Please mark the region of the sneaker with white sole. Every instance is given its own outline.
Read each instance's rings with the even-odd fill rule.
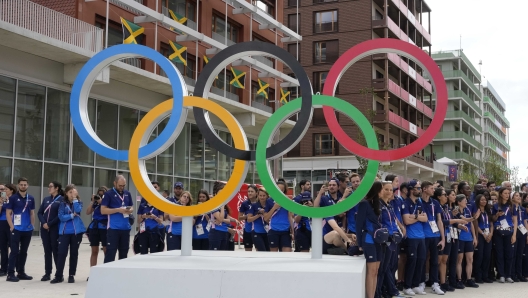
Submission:
[[[511,278],[506,278],[506,282],[510,283],[514,283],[514,280]]]
[[[422,295],[426,295],[426,292],[424,291],[419,287],[416,287],[412,289],[415,294]]]
[[[504,277],[500,277],[499,282],[500,283],[505,283],[505,278]]]
[[[412,289],[408,288],[410,289],[404,289],[403,292],[404,294],[410,296],[414,296],[415,294],[415,293]]]
[[[438,283],[434,283],[432,286],[432,292],[439,295],[443,295],[446,294],[442,290],[439,284]]]

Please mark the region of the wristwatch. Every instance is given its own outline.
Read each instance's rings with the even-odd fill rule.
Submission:
[[[418,214],[415,214],[415,219],[419,218],[418,217]]]

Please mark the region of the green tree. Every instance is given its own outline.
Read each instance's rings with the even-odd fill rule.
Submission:
[[[498,184],[508,179],[508,172],[506,166],[502,162],[501,158],[494,152],[492,152],[485,157],[483,165],[484,165],[483,171],[483,175],[490,181],[494,181]]]

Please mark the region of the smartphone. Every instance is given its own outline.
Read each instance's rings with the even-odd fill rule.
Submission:
[[[2,192],[0,193],[1,197],[6,197],[6,192]]]
[[[347,182],[347,187],[352,187],[352,183],[351,182]]]
[[[126,209],[129,210],[132,208],[129,206],[127,206]]]
[[[150,216],[152,214],[149,212],[147,212],[146,215]]]

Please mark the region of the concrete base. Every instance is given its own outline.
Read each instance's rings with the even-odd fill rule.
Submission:
[[[193,256],[180,256],[180,250],[149,255],[137,256],[107,264],[92,267],[86,293],[86,298],[147,297],[167,294],[174,297],[195,298],[211,297],[234,298],[240,297],[263,298],[301,297],[305,298],[336,297],[365,298],[365,284],[366,266],[364,257],[334,256],[325,256],[321,259],[310,259],[310,253],[285,253],[230,251],[193,251]]]

